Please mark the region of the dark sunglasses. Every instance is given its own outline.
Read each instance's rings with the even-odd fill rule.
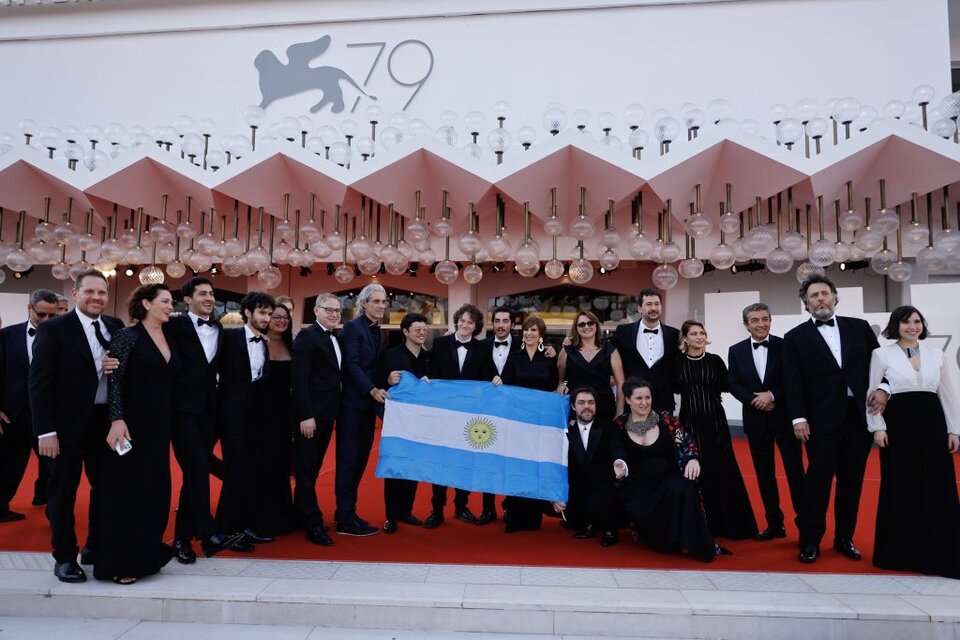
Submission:
[[[579,328],[583,328],[595,326],[595,322],[591,320],[587,320],[589,321],[582,321],[577,323],[576,326]]]

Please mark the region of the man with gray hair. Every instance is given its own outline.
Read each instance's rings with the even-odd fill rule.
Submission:
[[[341,320],[342,308],[338,297],[330,293],[322,293],[316,297],[314,308],[316,321],[299,332],[293,342],[292,355],[292,385],[295,410],[299,427],[294,433],[294,472],[296,482],[294,492],[294,508],[310,542],[323,546],[330,546],[334,543],[328,534],[316,493],[316,484],[331,437],[341,402],[343,355],[335,331]]]
[[[757,540],[765,541],[785,537],[784,514],[780,507],[780,500],[775,470],[775,445],[779,449],[787,480],[794,511],[798,514],[803,498],[803,467],[801,445],[795,437],[786,410],[783,371],[783,339],[770,334],[771,316],[769,307],[763,303],[753,303],[744,309],[742,315],[744,325],[750,337],[730,347],[728,355],[728,382],[730,391],[743,404],[743,425],[748,441],[766,517],[767,527],[756,535]]]
[[[356,301],[357,317],[344,324],[340,337],[340,345],[343,351],[343,389],[341,407],[337,422],[335,491],[336,495],[336,533],[344,535],[367,536],[376,534],[380,531],[356,515],[356,503],[359,484],[365,470],[373,442],[376,416],[382,414],[386,391],[376,386],[384,345],[380,322],[385,315],[387,300],[385,289],[380,284],[369,284],[361,290]]]
[[[23,477],[34,441],[27,383],[34,339],[39,325],[57,315],[57,295],[48,290],[40,289],[32,292],[27,307],[28,321],[0,329],[0,523],[25,519],[24,514],[11,511],[8,505],[16,493]],[[40,504],[45,504],[49,477],[49,458],[40,458],[38,483],[35,487],[34,504],[42,497]]]

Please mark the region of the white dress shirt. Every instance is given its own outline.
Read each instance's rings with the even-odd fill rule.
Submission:
[[[639,323],[636,347],[638,352],[647,364],[648,368],[652,368],[656,362],[660,360],[664,355],[664,338],[661,324],[659,323],[654,328],[648,328],[641,322]],[[657,333],[644,332],[644,329],[651,329],[657,331]]]
[[[833,317],[834,322],[833,326],[826,324],[817,325],[817,318],[811,317],[811,322],[814,322],[815,326],[827,344],[839,367],[842,367],[842,356],[841,341],[838,322],[836,320],[836,316]],[[853,397],[853,391],[848,386],[847,393],[848,397]]]
[[[325,332],[329,335],[331,341],[335,352],[337,361],[338,363],[338,367],[342,369],[342,358],[340,349],[336,335],[332,331],[327,329],[317,320],[317,325]]]
[[[497,346],[496,343],[500,340],[494,336],[494,343],[492,348],[493,352],[493,359],[497,369],[498,374],[502,375],[504,367],[508,358],[512,345],[512,335],[508,333],[505,346]]]
[[[470,343],[468,342],[461,342],[455,335],[455,340],[458,346],[457,349],[457,353],[459,365],[459,369],[462,373],[462,371],[468,351],[470,347],[466,346]]]
[[[212,362],[217,355],[218,337],[219,332],[215,325],[206,324],[199,326],[197,321],[201,318],[192,312],[187,312],[193,326],[197,333],[206,357],[208,363]],[[210,317],[203,320],[212,320]]]
[[[590,432],[593,422],[585,424],[577,421],[578,427],[585,452],[587,450],[588,446]]]
[[[247,324],[244,329],[248,355],[250,363],[251,375],[251,381],[257,381],[262,377],[266,358],[265,351],[267,338],[254,333]],[[251,341],[251,338],[261,337],[262,341]]]
[[[895,343],[873,350],[870,366],[870,390],[882,388],[881,382],[885,377],[891,394],[919,391],[932,392],[938,395],[945,415],[948,433],[960,434],[960,398],[958,398],[958,384],[950,366],[944,366],[944,354],[941,349],[921,343],[919,347],[920,371],[915,370],[900,346]],[[882,414],[875,415],[867,411],[867,424],[870,431],[886,430],[886,425]]]
[[[103,358],[105,351],[97,338],[93,323],[96,320],[99,324],[100,330],[105,340],[109,341],[111,336],[105,324],[100,318],[91,318],[79,311],[79,309],[74,310],[80,320],[83,329],[91,352],[99,381],[94,403],[99,405],[107,403],[107,381],[103,371]]]

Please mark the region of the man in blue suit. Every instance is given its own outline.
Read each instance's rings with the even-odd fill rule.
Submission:
[[[29,363],[32,358],[32,346],[39,324],[58,316],[57,295],[48,290],[40,289],[31,294],[27,307],[28,321],[3,328],[0,332],[0,523],[22,520],[25,515],[9,510],[9,503],[17,492],[29,460],[30,451],[33,444],[32,416],[28,396],[28,383]],[[47,490],[46,486],[35,487],[35,494],[46,496]],[[49,463],[49,458],[40,458],[40,468]]]
[[[365,470],[373,442],[376,416],[381,415],[387,392],[376,386],[384,349],[384,338],[379,327],[387,306],[386,292],[380,284],[370,284],[362,289],[356,300],[357,317],[343,325],[339,338],[343,354],[343,389],[341,399],[341,407],[336,426],[336,466],[335,481],[337,534],[368,537],[380,531],[356,515],[356,503],[359,484]]]
[[[765,541],[786,536],[776,477],[774,445],[779,448],[795,513],[802,503],[803,466],[801,444],[796,438],[786,411],[783,374],[783,339],[770,334],[771,318],[769,307],[763,303],[753,303],[744,309],[742,315],[744,325],[750,337],[730,347],[728,355],[728,382],[731,393],[743,404],[743,425],[748,441],[767,521],[767,528],[756,535],[757,540]]]

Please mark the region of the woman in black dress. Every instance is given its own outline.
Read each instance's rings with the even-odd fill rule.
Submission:
[[[111,341],[110,354],[119,360],[119,366],[110,376],[108,382],[111,425],[106,441],[111,451],[104,455],[101,472],[100,522],[102,536],[94,567],[94,576],[98,579],[110,579],[119,584],[133,584],[137,578],[157,573],[172,558],[172,548],[162,542],[167,523],[171,498],[170,456],[171,386],[179,365],[179,357],[164,327],[173,309],[173,299],[167,286],[162,284],[143,285],[134,291],[128,303],[128,315],[136,324],[117,333]]]
[[[557,369],[557,359],[545,356],[543,339],[546,333],[546,325],[540,317],[530,316],[522,323],[522,348],[511,352],[504,367],[502,379],[505,384],[548,392],[552,392],[557,389],[559,377]],[[542,500],[511,496],[507,496],[503,503],[506,532],[511,533],[522,530],[538,530],[541,526],[544,509],[550,505]]]
[[[611,448],[615,459],[614,472],[620,483],[621,507],[640,537],[656,551],[666,553],[687,553],[704,562],[711,562],[717,554],[730,552],[715,544],[706,521],[696,483],[700,470],[696,443],[670,412],[658,414],[652,411],[650,384],[634,376],[624,383],[623,390],[629,410],[615,420],[615,430]]]
[[[960,511],[953,456],[960,444],[960,400],[957,396],[958,385],[941,348],[919,344],[928,334],[926,322],[919,310],[911,306],[903,306],[893,311],[882,335],[897,342],[877,349],[872,354],[870,370],[870,389],[876,389],[884,379],[890,387],[891,395],[882,414],[867,413],[867,423],[880,449],[881,480],[876,523],[873,564],[882,569],[920,572],[960,579]]]
[[[586,386],[593,388],[597,393],[597,420],[608,422],[623,412],[624,404],[622,395],[620,391],[624,378],[622,362],[619,354],[613,344],[599,337],[600,321],[591,311],[581,311],[572,324],[569,345],[564,347],[559,355],[557,365],[560,381],[559,392],[566,394],[571,390]]]
[[[701,473],[700,484],[707,520],[714,536],[738,540],[754,537],[758,531],[756,521],[734,452],[730,432],[720,394],[727,390],[727,371],[721,357],[706,352],[707,334],[702,323],[688,319],[680,328],[682,356],[678,359],[676,383],[681,396],[680,421],[697,443],[700,454]]]
[[[267,331],[270,373],[264,382],[261,406],[264,410],[260,423],[263,429],[253,466],[251,529],[263,538],[290,533],[294,528],[294,515],[290,477],[293,419],[291,411],[292,403],[291,373],[292,369],[292,326],[290,312],[286,306],[279,304],[272,311]]]

